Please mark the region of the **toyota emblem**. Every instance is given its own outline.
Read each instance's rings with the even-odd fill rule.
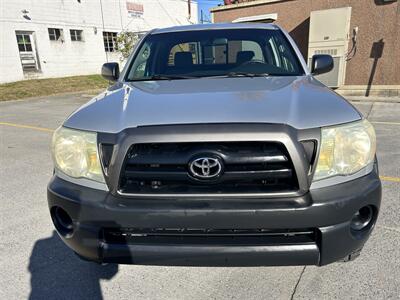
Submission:
[[[221,174],[222,170],[222,164],[220,160],[221,159],[209,157],[201,157],[191,161],[189,164],[189,169],[192,176],[196,178],[205,179],[212,179],[219,176]]]

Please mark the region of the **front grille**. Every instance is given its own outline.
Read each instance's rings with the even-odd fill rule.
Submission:
[[[215,194],[256,193],[291,192],[298,190],[298,184],[293,164],[285,147],[281,143],[265,142],[208,142],[204,143],[170,143],[136,144],[130,147],[121,172],[119,187],[119,191],[125,194]],[[188,165],[197,157],[210,157],[218,160],[223,167],[219,175],[212,178],[196,178]]]
[[[151,229],[139,228],[123,228],[117,229],[111,228],[107,228],[103,230],[103,238],[104,242],[112,244],[160,244],[164,243],[169,244],[205,244],[210,245],[214,244],[235,245],[272,245],[276,244],[283,245],[296,244],[315,243],[317,240],[317,232],[313,229],[292,230],[286,229],[279,230],[259,229],[217,229],[195,228],[155,228]]]

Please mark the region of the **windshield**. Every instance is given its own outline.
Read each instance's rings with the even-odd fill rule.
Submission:
[[[292,47],[283,34],[279,29],[230,29],[226,30],[204,30],[154,34],[148,35],[135,56],[128,69],[126,77],[127,81],[148,80],[181,79],[220,76],[232,77],[237,76],[293,76],[305,74]]]

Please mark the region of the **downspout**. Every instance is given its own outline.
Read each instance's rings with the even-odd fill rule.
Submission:
[[[100,4],[101,14],[102,24],[103,32],[105,31],[104,17],[103,12],[102,0],[99,0]],[[110,61],[108,59],[108,55],[107,51],[105,51],[106,57],[106,62]],[[101,34],[103,35],[103,33]]]

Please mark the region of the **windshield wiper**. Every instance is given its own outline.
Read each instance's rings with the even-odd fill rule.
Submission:
[[[165,80],[184,79],[193,79],[200,78],[195,76],[179,75],[173,75],[155,74],[148,77],[138,78],[137,78],[126,80],[129,81],[143,81],[160,80]]]
[[[229,72],[228,74],[220,75],[197,76],[182,75],[157,74],[152,75],[148,77],[129,80],[127,81],[142,81],[161,80],[165,80],[184,79],[193,79],[208,78],[212,78],[221,77],[219,78],[228,77],[266,77],[271,75],[267,73],[261,73],[239,72]]]
[[[146,80],[164,80],[181,79],[194,79],[199,77],[185,75],[161,74],[155,74],[151,76]]]
[[[267,77],[270,75],[267,73],[253,73],[249,72],[233,71],[234,72],[230,72],[225,76],[230,77]]]

